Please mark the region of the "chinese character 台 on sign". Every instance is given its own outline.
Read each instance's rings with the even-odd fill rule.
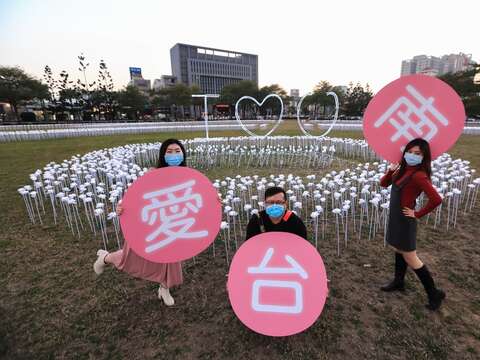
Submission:
[[[302,312],[303,308],[303,289],[301,279],[305,280],[308,279],[308,274],[296,260],[289,255],[285,255],[285,259],[290,265],[290,267],[269,267],[268,265],[274,253],[274,248],[268,248],[259,266],[257,267],[248,267],[248,274],[257,274],[262,275],[262,279],[257,279],[253,282],[252,289],[251,307],[254,311],[261,312],[279,313],[288,314],[298,314]],[[278,288],[294,290],[295,296],[295,301],[293,305],[285,304],[268,304],[260,302],[260,292],[263,288],[265,292],[268,288]],[[296,275],[297,281],[277,280],[274,276],[279,274],[289,274]]]
[[[326,271],[321,257],[315,247],[306,240],[297,235],[283,232],[266,232],[255,236],[244,242],[235,253],[229,270],[227,287],[229,299],[233,310],[240,321],[249,328],[257,333],[269,336],[289,336],[303,331],[312,325],[320,315],[324,306],[328,289],[327,284]]]

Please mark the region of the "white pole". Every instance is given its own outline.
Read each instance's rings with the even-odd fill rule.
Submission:
[[[207,96],[205,96],[204,99],[204,116],[205,124],[206,136],[207,140],[209,139],[208,124],[208,111],[207,100]]]
[[[205,128],[207,141],[209,139],[208,124],[208,110],[207,99],[210,98],[218,98],[221,96],[217,94],[193,94],[192,97],[195,98],[203,98],[204,100],[204,114]]]

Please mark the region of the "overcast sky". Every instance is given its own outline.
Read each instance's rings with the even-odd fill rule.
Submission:
[[[277,83],[286,89],[299,88],[303,94],[321,80],[327,80],[336,85],[347,85],[350,81],[370,84],[376,91],[400,75],[401,60],[420,54],[440,56],[449,53],[471,53],[476,61],[480,61],[480,0],[433,1],[427,0],[368,1],[364,0],[308,1],[276,1],[258,0],[224,1],[113,0],[0,0],[0,65],[18,66],[41,79],[45,65],[49,65],[56,74],[66,69],[75,80],[79,75],[76,56],[82,51],[90,62],[89,77],[93,80],[96,76],[100,59],[105,59],[117,88],[125,87],[129,78],[128,67],[142,67],[143,78],[152,79],[171,73],[169,49],[177,42],[252,53],[259,55],[259,86]]]

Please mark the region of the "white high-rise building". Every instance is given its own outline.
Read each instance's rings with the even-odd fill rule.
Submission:
[[[459,54],[451,54],[442,56],[442,61],[444,68],[442,73],[454,73],[466,70],[472,67],[472,54],[465,54],[461,53]]]
[[[424,74],[434,76],[442,75],[448,73],[453,73],[468,70],[472,65],[472,55],[470,54],[459,53],[457,54],[444,55],[441,57],[422,55],[415,56],[411,59],[405,60],[402,61],[401,70],[401,76],[416,74]]]

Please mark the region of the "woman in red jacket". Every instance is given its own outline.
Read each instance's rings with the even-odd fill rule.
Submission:
[[[387,243],[395,249],[395,279],[380,289],[384,291],[404,291],[404,279],[408,264],[414,271],[422,283],[428,296],[428,309],[437,310],[445,297],[445,293],[441,290],[436,288],[430,273],[427,268],[418,257],[416,251],[416,235],[417,219],[427,214],[436,208],[442,202],[441,198],[431,183],[431,155],[429,143],[419,138],[411,141],[406,145],[400,165],[397,163],[391,164],[387,172],[379,182],[382,187],[391,186],[389,222],[387,232]],[[416,199],[423,191],[428,198],[428,202],[422,209],[415,211]]]

